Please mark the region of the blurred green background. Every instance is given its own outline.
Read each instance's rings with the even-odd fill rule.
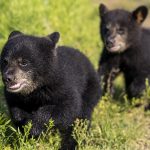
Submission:
[[[67,45],[79,49],[90,59],[96,70],[98,66],[98,62],[102,48],[99,32],[99,21],[98,7],[100,3],[106,4],[110,9],[115,8],[123,8],[131,11],[140,5],[145,5],[150,8],[150,0],[0,0],[0,48],[1,50],[9,35],[13,30],[18,30],[27,34],[31,34],[35,35],[44,36],[56,31],[60,32],[61,37],[58,45]],[[132,104],[123,96],[121,86],[122,88],[122,76],[116,81],[117,89],[117,95],[116,99],[112,99],[108,96],[103,97],[101,101],[94,111],[92,122],[92,126],[90,136],[82,132],[85,131],[77,127],[77,131],[78,149],[95,150],[103,149],[104,150],[121,150],[129,149],[150,150],[150,125],[149,112],[144,112],[143,107],[137,108],[134,107],[134,100]],[[16,149],[23,150],[38,149],[42,150],[49,149],[57,149],[56,139],[59,143],[57,136],[52,135],[48,136],[48,140],[29,140],[14,129],[9,121],[9,117],[3,95],[3,86],[0,80],[0,149]],[[150,15],[144,23],[144,26],[150,27]],[[136,101],[144,101],[143,99],[135,100]],[[86,144],[84,144],[84,139],[86,139]],[[146,99],[149,96],[146,93]]]

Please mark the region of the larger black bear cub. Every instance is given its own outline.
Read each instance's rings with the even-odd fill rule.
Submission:
[[[45,123],[46,125],[51,117],[54,121],[55,127],[59,129],[63,136],[62,149],[75,149],[75,142],[71,137],[71,126],[76,118],[90,119],[94,106],[97,104],[101,94],[100,86],[99,85],[98,76],[89,60],[81,53],[75,49],[62,46],[56,48],[56,44],[59,39],[59,33],[55,32],[45,37],[38,37],[26,35],[18,31],[13,31],[10,35],[7,42],[4,47],[2,51],[1,58],[1,65],[2,77],[5,87],[4,86],[6,100],[8,105],[11,117],[14,124],[21,129],[23,125],[24,125],[31,121],[33,125],[30,132],[30,135],[35,137],[39,135],[45,128]]]
[[[101,4],[99,9],[100,13],[101,23],[100,28],[102,40],[104,44],[104,48],[102,54],[99,64],[99,73],[102,78],[103,75],[103,80],[105,84],[104,87],[104,91],[112,92],[112,82],[118,73],[123,72],[125,77],[126,89],[129,98],[136,97],[140,96],[142,92],[145,88],[145,79],[148,78],[150,82],[150,30],[141,27],[142,22],[144,21],[148,14],[148,10],[145,6],[141,6],[136,9],[132,12],[127,11],[122,9],[117,9],[109,11],[105,5]]]

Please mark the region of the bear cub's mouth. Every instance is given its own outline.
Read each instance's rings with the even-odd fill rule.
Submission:
[[[119,42],[117,43],[111,45],[111,46],[108,44],[106,44],[106,48],[109,52],[114,53],[121,52],[125,51],[128,47],[128,45],[124,42]]]
[[[27,85],[25,81],[21,81],[17,83],[12,83],[7,85],[6,83],[6,86],[7,90],[11,92],[18,92],[22,90],[20,89],[22,89]]]
[[[121,46],[119,45],[115,45],[111,47],[110,48],[108,45],[107,50],[111,52],[116,52],[120,50],[121,48]]]

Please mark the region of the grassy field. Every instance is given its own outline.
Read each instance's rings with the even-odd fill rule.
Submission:
[[[19,30],[28,34],[41,35],[47,35],[54,31],[59,31],[61,34],[61,38],[58,45],[65,45],[72,46],[81,50],[91,60],[97,70],[98,62],[102,47],[99,36],[99,25],[98,6],[100,2],[107,4],[109,8],[121,7],[131,10],[141,4],[146,4],[150,9],[150,2],[147,0],[128,0],[124,1],[114,0],[61,0],[21,0],[23,1],[15,0],[0,0],[0,48],[1,50],[7,39],[10,32],[14,30]],[[92,126],[89,133],[86,132],[86,122],[84,122],[77,120],[74,129],[73,136],[78,142],[78,149],[81,150],[150,150],[150,112],[145,112],[144,107],[150,98],[150,88],[148,87],[142,98],[137,100],[133,100],[132,103],[126,99],[122,82],[122,78],[119,78],[116,82],[116,95],[114,99],[108,96],[104,96],[94,111],[92,119]],[[51,129],[53,125],[51,120],[46,133],[41,135],[40,139],[28,139],[28,133],[31,125],[25,126],[25,135],[22,135],[19,130],[13,127],[9,118],[8,112],[3,95],[3,86],[1,81],[0,84],[0,149],[9,150],[57,150],[60,145],[60,138],[58,132],[54,134]],[[135,107],[138,102],[143,103],[142,107]],[[148,18],[144,25],[148,26],[150,19]]]

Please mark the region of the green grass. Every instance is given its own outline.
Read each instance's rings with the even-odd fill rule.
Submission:
[[[2,48],[12,30],[19,30],[25,33],[43,36],[55,31],[59,31],[61,34],[61,38],[58,45],[69,45],[81,50],[92,62],[97,69],[98,61],[102,47],[99,36],[99,27],[98,6],[99,0],[21,0],[23,1],[15,0],[0,0],[0,48]],[[150,120],[150,112],[145,112],[143,107],[136,108],[134,103],[148,101],[150,97],[149,87],[141,100],[135,100],[131,103],[123,96],[121,88],[122,88],[122,77],[116,80],[116,95],[114,99],[107,95],[102,98],[101,101],[95,109],[93,114],[90,132],[86,132],[87,122],[77,120],[74,129],[73,136],[78,142],[78,150],[133,150],[150,149],[150,132],[149,128]],[[1,81],[0,83],[0,149],[9,150],[56,150],[59,148],[61,139],[58,132],[54,133],[51,128],[53,125],[52,120],[48,126],[47,132],[42,134],[40,138],[36,140],[34,139],[28,139],[28,134],[31,124],[25,127],[25,135],[22,135],[18,129],[15,129],[11,123],[8,113],[3,94],[3,86]],[[124,3],[125,8],[133,9],[132,6],[141,3],[141,1],[136,0],[132,1],[132,5],[129,0]],[[115,0],[115,4],[111,3],[113,5],[120,5],[120,1]],[[108,5],[111,1],[106,0]],[[142,1],[146,4],[146,0]],[[147,2],[148,6],[149,2]]]

